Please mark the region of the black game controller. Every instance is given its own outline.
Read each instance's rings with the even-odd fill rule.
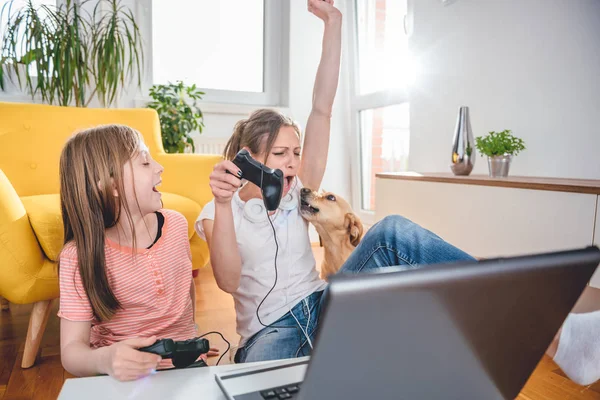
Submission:
[[[269,168],[252,158],[247,150],[243,149],[238,152],[236,156],[232,161],[242,172],[241,178],[245,179],[255,184],[261,189],[266,208],[270,211],[276,210],[280,203],[282,196],[284,175],[280,169],[273,169]]]
[[[210,348],[208,340],[201,338],[193,338],[185,341],[175,341],[171,339],[162,339],[149,346],[137,349],[140,351],[152,353],[159,355],[164,359],[172,359],[173,365],[177,368],[184,368],[193,364],[198,358],[202,354],[208,353]]]

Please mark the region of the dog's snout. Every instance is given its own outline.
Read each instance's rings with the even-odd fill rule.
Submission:
[[[307,188],[302,188],[301,190],[301,194],[307,196],[305,195],[309,195],[312,192],[311,189]]]

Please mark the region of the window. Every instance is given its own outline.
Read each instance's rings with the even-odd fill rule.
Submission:
[[[368,0],[364,1],[356,0],[357,18],[358,69],[358,87],[359,95],[393,89],[401,89],[406,85],[409,75],[407,59],[409,59],[407,37],[404,32],[404,17],[406,13],[406,0]]]
[[[359,112],[360,128],[361,172],[361,210],[375,210],[375,174],[386,171],[405,171],[408,166],[409,128],[409,110],[408,103],[394,105],[380,108],[363,110]]]
[[[375,175],[380,172],[405,171],[408,167],[410,129],[409,122],[409,108],[406,86],[410,84],[414,76],[408,45],[408,39],[404,29],[404,22],[407,11],[407,0],[355,0],[351,15],[355,22],[352,27],[350,45],[354,63],[351,67],[351,107],[353,126],[356,140],[355,155],[360,161],[360,172],[353,174],[353,202],[356,210],[360,210],[361,218],[367,221],[372,220],[375,206]]]
[[[231,0],[227,1],[201,0],[192,2],[185,0],[151,0],[152,72],[152,84],[160,84],[180,80],[188,85],[195,84],[206,92],[204,99],[208,101],[269,105],[279,105],[281,58],[281,47],[285,41],[282,34],[283,18],[286,14],[286,2],[267,0]]]

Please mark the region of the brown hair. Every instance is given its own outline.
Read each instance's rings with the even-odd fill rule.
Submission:
[[[120,206],[126,203],[123,176],[124,166],[140,148],[141,135],[134,129],[120,125],[104,125],[79,132],[69,139],[63,148],[60,160],[60,198],[64,232],[64,244],[74,241],[77,251],[79,270],[84,288],[95,318],[100,321],[109,320],[121,306],[110,287],[105,268],[105,229],[116,225],[124,208],[132,227],[132,218],[129,208]],[[135,232],[131,233],[135,244]],[[116,189],[117,196],[113,195]]]
[[[248,147],[253,154],[260,154],[264,151],[265,157],[262,163],[266,163],[268,155],[276,139],[280,129],[285,126],[292,126],[300,138],[300,130],[296,123],[290,118],[277,111],[268,109],[260,109],[253,112],[248,119],[241,120],[236,123],[233,134],[227,143],[224,150],[224,154],[225,159],[230,160],[234,159],[238,151],[244,147]],[[262,145],[266,141],[264,149]]]

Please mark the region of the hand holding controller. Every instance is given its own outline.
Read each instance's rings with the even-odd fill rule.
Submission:
[[[175,341],[171,339],[162,339],[157,341],[152,345],[137,349],[140,351],[152,353],[159,355],[164,359],[172,359],[173,365],[177,368],[184,368],[194,363],[200,355],[208,353],[210,349],[209,341],[207,339],[199,338],[194,338],[184,341]]]
[[[247,150],[243,149],[238,152],[236,156],[232,161],[242,172],[241,178],[245,179],[253,183],[261,189],[266,208],[270,211],[276,210],[280,204],[283,188],[283,172],[279,169],[273,169],[269,168],[252,158]]]

